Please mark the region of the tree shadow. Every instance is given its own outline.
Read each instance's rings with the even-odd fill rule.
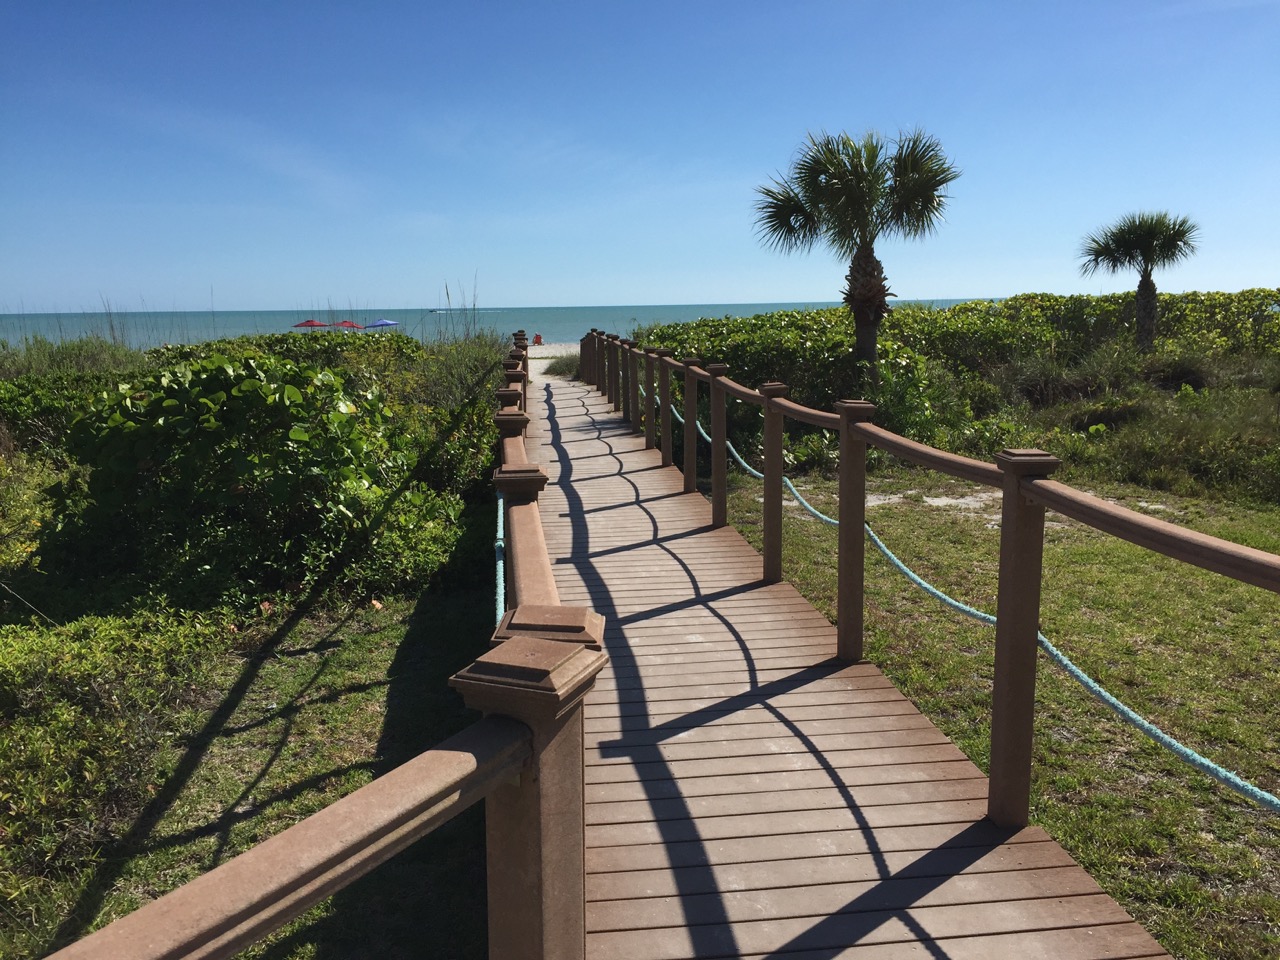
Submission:
[[[217,865],[230,842],[230,829],[245,820],[245,802],[274,766],[288,742],[301,697],[318,684],[327,668],[324,654],[339,645],[336,636],[350,614],[308,648],[322,656],[317,668],[290,702],[277,709],[276,719],[283,720],[283,731],[268,750],[268,757],[256,773],[246,773],[240,795],[204,828],[157,837],[159,825],[193,781],[215,742],[246,727],[231,721],[260,681],[264,666],[279,655],[295,656],[307,649],[286,644],[308,617],[325,603],[344,568],[358,556],[416,480],[429,471],[442,452],[434,447],[423,451],[415,467],[391,493],[361,535],[331,560],[290,614],[244,662],[236,678],[188,742],[175,767],[145,803],[127,829],[105,845],[77,898],[41,952],[48,953],[77,939],[90,930],[111,892],[138,857],[211,835],[218,836],[217,849],[207,869]],[[464,709],[444,680],[482,652],[492,631],[493,597],[477,603],[474,584],[480,575],[467,569],[477,563],[476,538],[491,538],[494,505],[487,499],[483,505],[469,504],[463,516],[464,538],[419,602],[388,676],[388,703],[376,757],[367,764],[348,765],[314,776],[252,803],[256,811],[281,803],[346,772],[372,768],[376,777],[468,724]],[[443,704],[447,697],[456,702],[457,718]],[[470,530],[484,521],[488,527],[484,534]],[[432,723],[444,725],[444,732],[430,733]],[[460,611],[479,618],[474,625]],[[465,412],[455,414],[456,428]],[[481,898],[483,904],[483,870],[481,865]],[[442,431],[440,445],[450,431]]]

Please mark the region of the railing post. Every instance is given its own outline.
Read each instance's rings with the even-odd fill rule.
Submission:
[[[599,331],[596,336],[595,355],[595,386],[602,396],[607,393],[607,338],[603,331]]]
[[[646,449],[653,449],[657,444],[657,426],[654,415],[656,407],[655,384],[655,356],[657,347],[644,347],[644,361],[645,365],[644,384],[645,397],[643,402],[645,443]]]
[[[711,503],[713,528],[725,526],[727,522],[727,454],[726,393],[719,379],[728,373],[728,365],[721,363],[707,364],[706,370],[711,375],[710,388],[711,464],[712,490]]]
[[[624,338],[619,341],[621,387],[621,407],[624,420],[630,421],[632,419],[633,371],[631,360],[631,347],[632,341]]]
[[[991,749],[988,817],[998,825],[1017,829],[1027,825],[1029,817],[1031,767],[1045,507],[1021,495],[1021,481],[1050,475],[1062,463],[1058,458],[1038,450],[1005,450],[994,458],[1004,474],[991,728]]]
[[[608,342],[609,364],[607,397],[611,402],[613,411],[617,411],[621,409],[619,361],[620,357],[619,334],[608,334]]]
[[[532,732],[532,760],[517,781],[503,785],[488,797],[485,811],[489,917],[489,957],[494,960],[579,960],[585,955],[584,801],[582,700],[607,660],[603,653],[579,644],[516,635],[490,650],[449,680],[471,708],[524,721]]]
[[[674,355],[670,348],[659,348],[656,353],[659,370],[659,382],[658,395],[661,436],[661,462],[663,466],[671,466],[673,462],[673,420],[671,404],[671,369],[666,360]]]
[[[528,409],[528,394],[529,374],[528,351],[529,342],[523,330],[518,330],[515,335],[514,346],[520,352],[521,369],[524,375],[521,387],[521,409]]]
[[[642,426],[641,421],[640,388],[639,378],[640,370],[640,355],[638,343],[634,341],[628,341],[627,353],[628,363],[629,389],[628,393],[629,419],[635,432],[640,432]]]
[[[698,381],[693,372],[693,368],[702,365],[701,358],[686,358],[681,361],[684,366],[684,435],[683,452],[684,456],[683,473],[684,480],[683,491],[687,493],[696,492],[697,464],[697,443],[698,439],[697,420]]]
[[[763,524],[763,581],[776,583],[782,579],[782,532],[783,444],[784,418],[780,411],[775,409],[770,401],[774,398],[784,397],[789,389],[787,385],[776,382],[762,384],[758,391],[764,396],[764,441]]]
[[[860,661],[863,657],[865,551],[865,505],[866,441],[853,429],[854,424],[871,421],[875,411],[874,403],[857,400],[841,400],[835,405],[841,419],[839,443],[839,509],[837,599],[837,658],[847,662]]]
[[[592,328],[589,332],[580,339],[579,370],[581,382],[593,386],[594,368],[592,353],[594,346],[594,336],[597,328]]]

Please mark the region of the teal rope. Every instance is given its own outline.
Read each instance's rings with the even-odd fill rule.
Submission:
[[[732,444],[726,440],[726,445],[728,450],[740,467],[750,475],[757,479],[763,479],[764,475],[762,472],[756,470],[747,463]]]
[[[1038,631],[1037,642],[1054,663],[1066,672],[1086,690],[1115,713],[1120,719],[1134,727],[1187,763],[1231,789],[1273,812],[1280,813],[1280,798],[1244,780],[1236,774],[1220,766],[1164,732],[1116,698],[1085,673]],[[910,581],[943,604],[966,616],[992,626],[996,625],[996,617],[967,605],[947,595],[920,577],[891,552],[869,526],[864,523],[864,529],[869,539],[891,564]],[[840,522],[817,510],[799,493],[790,479],[784,475],[783,482],[800,505],[816,518],[827,524],[838,526]],[[735,460],[757,479],[763,478],[763,474],[751,468],[731,445],[727,444]],[[709,442],[710,438],[698,423],[699,433]]]
[[[496,597],[495,601],[496,615],[496,622],[501,622],[506,612],[505,557],[504,500],[503,494],[500,490],[497,495],[497,525],[496,536],[494,545],[496,566]]]

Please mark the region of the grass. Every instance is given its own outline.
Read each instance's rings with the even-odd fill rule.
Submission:
[[[1042,656],[1038,686],[1031,820],[1042,825],[1175,956],[1189,960],[1280,956],[1280,819],[1191,769],[1128,727]],[[1280,792],[1280,755],[1273,708],[1280,699],[1280,650],[1275,643],[1280,597],[1165,559],[1051,513],[1046,538],[1042,623],[1046,636],[1114,694],[1177,738],[1271,792]],[[989,715],[994,631],[957,615],[909,583],[868,547],[866,655],[985,771],[989,757]],[[968,509],[944,503],[985,492],[923,471],[891,471],[873,478],[869,491],[889,499],[868,509],[870,525],[903,561],[946,593],[988,612],[996,610],[999,499]],[[1280,550],[1280,509],[1151,494],[1140,488],[1110,485],[1096,493],[1187,526],[1275,552]],[[835,530],[788,506],[784,528],[784,573],[823,613],[835,618]],[[737,476],[731,493],[730,520],[759,547],[759,483]],[[835,513],[835,482],[813,476],[797,481],[819,510]]]
[[[577,351],[557,356],[548,363],[544,372],[545,376],[560,377],[571,379],[577,379],[579,375],[580,355]]]
[[[491,586],[476,583],[480,571],[453,569],[451,589],[433,589],[421,598],[300,614],[269,609],[242,630],[239,653],[212,664],[184,710],[178,713],[141,781],[138,800],[116,810],[100,832],[117,838],[92,859],[47,883],[35,915],[3,928],[0,957],[39,955],[127,913],[224,862],[408,760],[476,719],[447,684],[447,677],[487,649],[492,623]],[[434,956],[480,960],[485,954],[483,818],[475,807],[254,947],[247,955],[268,958],[373,955],[420,956],[424,929],[432,931]],[[490,508],[477,525],[493,522]]]

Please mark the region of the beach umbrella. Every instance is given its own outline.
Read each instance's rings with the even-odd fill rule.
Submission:
[[[332,324],[332,326],[337,328],[358,330],[359,329],[364,329],[359,325],[350,320],[345,320]]]
[[[364,329],[381,328],[389,327],[398,325],[398,322],[394,321],[390,321],[379,317],[377,320],[367,325]]]
[[[293,325],[296,328],[307,328],[309,329],[322,328],[328,325],[315,319],[308,319],[304,321]]]

